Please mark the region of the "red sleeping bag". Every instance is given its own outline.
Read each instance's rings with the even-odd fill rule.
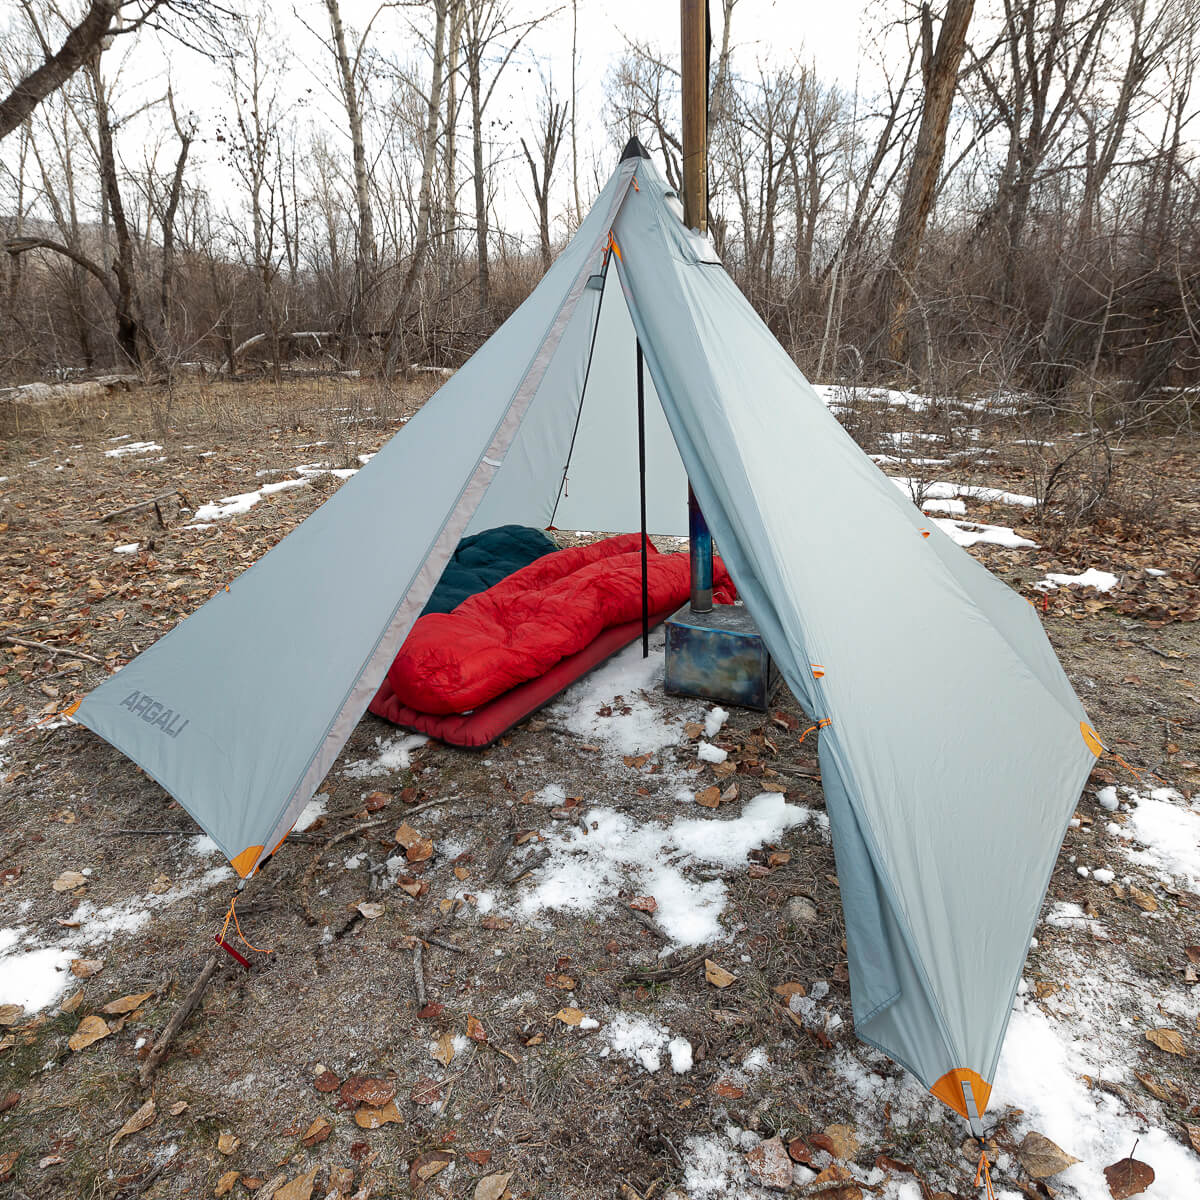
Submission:
[[[466,713],[526,681],[542,676],[559,661],[588,647],[608,628],[641,618],[642,604],[641,536],[631,533],[546,555],[462,603],[451,614],[432,613],[418,618],[388,673],[387,681],[399,704],[425,714]],[[689,567],[687,554],[661,554],[648,542],[647,571],[650,614],[680,606],[689,594]],[[722,562],[714,557],[714,602],[731,603],[737,596]]]

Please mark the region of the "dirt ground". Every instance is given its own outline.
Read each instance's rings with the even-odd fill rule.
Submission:
[[[232,878],[184,811],[116,750],[57,715],[261,556],[342,482],[338,478],[395,433],[434,387],[428,379],[387,392],[353,380],[317,379],[118,393],[102,409],[63,406],[9,415],[0,473],[0,925],[76,964],[69,986],[39,1012],[7,1013],[0,1048],[0,1193],[16,1197],[345,1196],[514,1196],[554,1198],[768,1196],[713,1150],[779,1135],[812,1170],[792,1195],[976,1196],[961,1123],[853,1034],[836,873],[806,716],[784,692],[766,715],[737,709],[715,740],[730,756],[720,768],[696,761],[697,728],[707,707],[649,689],[603,697],[583,734],[578,706],[596,693],[573,691],[481,755],[433,744],[407,749],[396,731],[366,716],[322,787],[320,816],[285,843],[239,906],[251,970],[226,959],[147,1090],[138,1068],[207,959],[228,907]],[[1195,445],[1144,437],[1122,439],[1116,461],[1121,490],[1099,521],[1038,521],[1032,509],[974,502],[970,520],[1008,525],[1040,548],[975,545],[970,551],[1039,606],[1047,632],[1095,725],[1136,769],[1154,771],[1188,802],[1200,786],[1200,485]],[[1103,1043],[1124,1066],[1120,1080],[1086,1077],[1120,1119],[1186,1147],[1200,1137],[1200,1026],[1182,1027],[1183,1054],[1146,1040],[1146,1003],[1193,993],[1200,942],[1200,896],[1122,855],[1096,792],[1108,785],[1144,786],[1106,757],[1082,796],[1046,901],[1079,918],[1043,925],[1026,970],[1030,1003],[1063,1020],[1074,968],[1110,982],[1103,1029],[1064,1025]],[[601,809],[650,826],[679,816],[679,791],[734,784],[738,797],[685,815],[732,821],[760,792],[778,792],[813,814],[734,868],[684,864],[685,876],[723,886],[722,938],[661,955],[669,940],[628,889],[587,910],[526,907],[549,849]],[[1017,444],[1001,420],[982,429],[953,479],[1036,493],[1052,455]],[[989,1117],[1001,1193],[1070,1197],[1085,1193],[1030,1173],[1019,1152],[1023,1116],[1002,1098]],[[691,1069],[674,1070],[664,1035],[658,1070],[619,1050],[610,1031],[631,1016],[690,1045]],[[307,479],[203,530],[184,530],[197,508],[292,475],[304,463]],[[622,746],[603,731],[636,708],[673,732],[661,747]],[[1048,572],[1092,568],[1119,574],[1114,590],[1032,588]],[[394,879],[386,864],[407,821],[433,848]],[[929,426],[933,415],[872,412],[869,439]],[[819,1024],[787,1008],[796,984],[822,998]],[[1077,866],[1117,860],[1119,880],[1105,884]],[[117,1133],[148,1099],[155,1105],[144,1129]],[[737,977],[725,988],[706,980],[706,957]],[[110,1032],[72,1050],[98,1018]],[[104,521],[103,515],[157,496],[158,503]],[[1160,1023],[1180,1028],[1178,1002]],[[1114,1143],[1105,1167],[1131,1151]]]

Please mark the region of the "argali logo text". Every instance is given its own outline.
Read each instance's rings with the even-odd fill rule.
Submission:
[[[147,723],[161,730],[172,738],[177,738],[189,721],[150,696],[135,690],[121,701],[121,706],[128,709]]]

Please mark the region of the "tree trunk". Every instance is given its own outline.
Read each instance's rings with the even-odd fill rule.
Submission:
[[[409,265],[392,316],[384,351],[383,373],[388,377],[393,374],[402,353],[406,352],[404,329],[428,248],[432,190],[436,159],[437,132],[445,58],[445,40],[449,0],[435,0],[435,26],[431,83],[427,106],[417,224]]]
[[[355,265],[348,324],[355,335],[361,335],[364,331],[367,298],[373,289],[375,272],[375,243],[358,83],[347,52],[345,36],[338,0],[325,0],[329,16],[344,103],[351,139],[354,183],[357,214]]]
[[[116,281],[117,342],[121,350],[134,366],[141,366],[145,331],[140,319],[136,285],[132,239],[126,218],[117,172],[108,102],[97,56],[89,66],[96,110],[101,182],[110,215],[116,245],[112,268]]]
[[[10,93],[0,104],[0,140],[19,127],[34,111],[40,102],[59,88],[98,52],[104,39],[112,32],[112,26],[121,6],[121,0],[91,0],[88,10],[80,22],[72,28],[59,50],[14,87]]]
[[[480,53],[474,52],[471,58],[468,83],[471,97],[472,117],[472,145],[474,176],[474,190],[477,256],[477,298],[480,309],[487,309],[490,298],[490,286],[488,244],[488,216],[482,140],[481,68]]]
[[[904,361],[908,353],[906,320],[913,274],[928,221],[945,152],[947,131],[974,0],[949,0],[935,47],[925,64],[925,94],[915,150],[901,201],[888,263],[879,280],[878,294],[879,308],[885,321],[887,357],[894,361]]]

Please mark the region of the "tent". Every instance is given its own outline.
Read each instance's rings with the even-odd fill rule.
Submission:
[[[1101,747],[1030,606],[923,518],[846,434],[725,272],[707,240],[681,223],[677,198],[634,141],[589,214],[533,294],[366,467],[261,560],[84,700],[77,719],[127,754],[174,796],[247,878],[280,844],[340,752],[463,534],[505,523],[614,526],[597,506],[630,504],[638,489],[633,408],[637,339],[649,374],[650,528],[682,531],[685,468],[727,566],[789,687],[812,719],[827,722],[818,749],[844,907],[856,1034],[888,1054],[978,1128],[1028,946],[1067,822]]]

